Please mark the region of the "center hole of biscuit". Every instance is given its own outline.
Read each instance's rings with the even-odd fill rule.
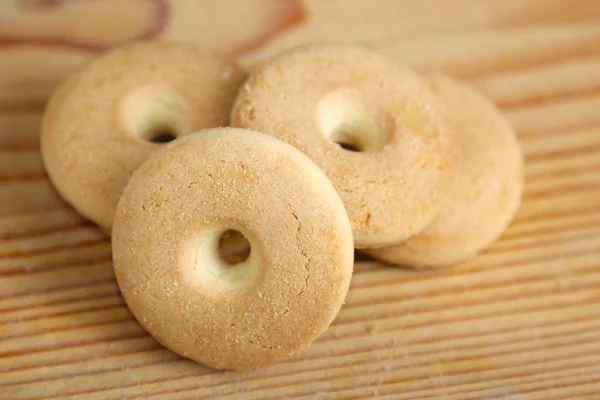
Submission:
[[[251,246],[249,242],[243,234],[237,230],[229,229],[224,232],[219,239],[218,248],[219,256],[227,265],[237,265],[247,260],[251,252]]]
[[[184,264],[183,270],[190,274],[187,279],[193,284],[198,285],[205,293],[224,294],[241,293],[254,285],[261,273],[262,247],[253,232],[235,225],[215,227],[203,227],[198,233],[194,235],[189,243],[190,256]]]
[[[159,132],[155,134],[152,135],[150,141],[154,143],[167,143],[175,139],[176,139],[177,135],[171,132],[165,131],[163,132]]]
[[[161,85],[149,85],[134,90],[124,97],[121,103],[121,118],[126,130],[139,139],[158,144],[168,143],[180,136],[187,134],[190,130],[190,111],[187,102],[180,93],[168,87]]]
[[[356,152],[360,152],[364,151],[362,145],[359,140],[356,139],[358,135],[350,133],[344,130],[335,130],[330,133],[329,137],[332,141],[343,149],[349,151]]]
[[[338,89],[322,96],[318,102],[316,112],[316,122],[321,133],[334,144],[345,150],[353,152],[375,152],[384,147],[391,137],[393,122],[389,114],[378,106],[375,101],[364,99],[358,91],[351,89]]]

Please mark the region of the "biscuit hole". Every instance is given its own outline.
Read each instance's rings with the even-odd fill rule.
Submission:
[[[229,229],[222,234],[219,240],[218,252],[221,259],[229,265],[237,265],[247,260],[251,252],[251,247],[249,242],[243,234],[237,230]]]
[[[246,229],[234,225],[227,227],[202,228],[200,233],[195,235],[189,243],[189,261],[184,263],[186,271],[190,274],[188,280],[205,292],[217,295],[225,295],[241,293],[253,286],[257,281],[261,271],[261,246],[254,234]]]
[[[334,131],[329,135],[332,141],[343,149],[349,151],[355,152],[359,152],[363,151],[360,144],[355,141],[352,135],[344,131],[340,131],[338,132]]]
[[[180,93],[170,88],[160,85],[151,85],[136,89],[127,95],[121,102],[121,119],[126,129],[136,137],[142,140],[158,144],[168,143],[180,136],[187,134],[190,130],[190,111],[187,102]]]
[[[170,132],[167,130],[160,130],[154,134],[148,135],[152,143],[167,143],[171,142],[176,139],[177,139],[177,135],[172,132]]]
[[[322,96],[317,105],[316,114],[316,120],[319,129],[327,139],[344,150],[352,152],[374,152],[380,150],[387,144],[392,134],[393,122],[391,116],[374,102],[363,99],[358,91],[351,89],[339,89]]]

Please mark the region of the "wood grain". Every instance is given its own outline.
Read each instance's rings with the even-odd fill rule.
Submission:
[[[331,0],[220,2],[206,0],[118,1],[122,11],[114,16],[114,2],[14,1],[0,5],[0,399],[106,399],[111,398],[220,399],[341,398],[428,399],[500,398],[515,399],[598,398],[600,390],[600,90],[600,3],[595,0],[496,0],[380,0],[369,2]],[[251,372],[219,372],[183,359],[165,349],[148,336],[125,307],[112,271],[107,237],[67,206],[48,182],[39,153],[39,122],[46,98],[59,79],[104,48],[140,37],[185,40],[210,46],[223,53],[236,55],[248,68],[295,44],[318,40],[361,42],[424,70],[442,70],[466,79],[497,102],[518,131],[526,156],[526,186],[524,202],[515,221],[499,242],[471,263],[448,271],[414,272],[359,260],[346,304],[333,325],[312,347],[274,366]],[[108,12],[115,23],[110,30],[97,16]]]

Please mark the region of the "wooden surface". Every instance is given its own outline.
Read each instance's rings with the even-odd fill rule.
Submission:
[[[266,0],[109,0],[105,1],[3,0],[0,4],[0,399],[69,398],[93,399],[126,398],[196,399],[355,398],[415,399],[419,398],[600,399],[600,0],[328,0],[294,1]],[[220,52],[235,55],[247,68],[296,43],[320,40],[362,42],[425,70],[443,70],[470,81],[497,102],[518,131],[526,156],[526,194],[516,220],[498,243],[470,264],[449,271],[419,273],[358,261],[347,303],[333,325],[312,347],[273,367],[242,373],[214,371],[181,358],[160,346],[143,331],[124,305],[111,268],[109,240],[60,201],[45,176],[38,149],[39,123],[44,101],[59,78],[107,47],[138,38],[180,39],[211,46]]]

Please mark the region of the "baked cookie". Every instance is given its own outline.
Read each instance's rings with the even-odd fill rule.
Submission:
[[[359,248],[389,245],[405,239],[421,231],[432,220],[451,191],[458,174],[460,160],[459,153],[448,133],[444,122],[432,106],[432,95],[427,82],[407,66],[399,65],[377,53],[358,46],[342,45],[311,45],[283,54],[253,73],[239,91],[231,115],[232,125],[252,129],[275,136],[298,148],[322,168],[339,192],[349,214],[354,234],[355,246]]]
[[[94,60],[61,84],[50,99],[43,121],[41,140],[42,153],[48,174],[61,195],[83,215],[110,232],[115,208],[122,190],[134,170],[164,142],[202,128],[228,125],[229,113],[236,93],[246,74],[232,62],[190,45],[170,43],[138,43],[116,49]]]
[[[322,171],[298,150],[273,137],[242,129],[219,128],[193,134],[174,142],[152,156],[133,174],[120,199],[113,228],[113,255],[115,272],[123,295],[130,309],[144,327],[163,345],[184,356],[216,368],[247,369],[274,362],[309,344],[329,326],[343,303],[350,281],[353,265],[353,248],[351,227],[340,197]],[[232,230],[239,232],[250,242],[251,249],[247,259],[232,265],[220,259],[218,250],[220,236]]]
[[[460,176],[453,195],[433,221],[422,233],[402,243],[384,248],[367,250],[366,253],[377,259],[391,263],[419,268],[426,267],[444,267],[462,262],[472,257],[496,240],[505,230],[519,207],[523,190],[523,155],[518,139],[509,123],[489,100],[471,88],[442,75],[434,75],[429,78],[438,98],[438,107],[450,124],[462,149],[462,166]]]

